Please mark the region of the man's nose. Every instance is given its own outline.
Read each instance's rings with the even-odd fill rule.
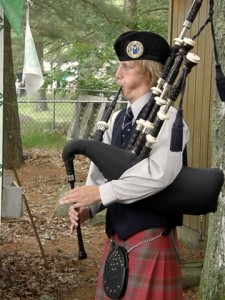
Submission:
[[[116,78],[120,79],[122,76],[121,70],[121,66],[119,66],[117,70],[115,75],[116,77]]]

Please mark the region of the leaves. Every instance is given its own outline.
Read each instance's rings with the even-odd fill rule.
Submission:
[[[92,80],[102,67],[105,62],[110,62],[115,59],[113,44],[116,38],[122,33],[130,29],[135,30],[151,30],[161,34],[166,37],[167,33],[168,7],[168,0],[152,1],[143,0],[135,1],[128,1],[134,13],[131,17],[128,10],[122,1],[86,0],[67,0],[63,1],[59,0],[55,1],[50,0],[34,1],[30,11],[30,24],[35,42],[39,46],[37,49],[40,61],[48,62],[51,66],[51,71],[56,67],[59,71],[62,64],[68,62],[79,62],[77,83],[80,88],[84,88],[85,80],[89,81],[88,86],[92,84],[91,88],[102,89],[116,75],[113,67],[105,69],[105,78],[99,78]],[[14,38],[15,68],[17,71],[21,68],[23,56],[23,50],[22,39]],[[19,53],[22,53],[19,59]],[[20,44],[20,51],[18,48]]]
[[[15,1],[11,0],[6,1],[0,0],[0,4],[2,7],[5,14],[7,18],[10,23],[11,27],[14,29],[18,36],[20,34],[21,22],[23,6],[23,0],[19,0]]]
[[[1,226],[2,234],[2,243],[0,247],[0,298],[5,300],[10,299],[44,299],[49,300],[62,299],[63,295],[69,295],[67,299],[94,299],[94,288],[98,271],[97,264],[100,258],[101,252],[97,251],[91,255],[92,242],[96,242],[97,249],[102,248],[105,237],[103,226],[100,230],[96,228],[92,228],[88,225],[83,227],[83,235],[85,244],[90,257],[85,261],[81,262],[77,260],[77,245],[76,236],[71,236],[69,232],[69,223],[67,214],[63,217],[58,218],[53,216],[54,209],[58,202],[59,193],[60,189],[66,185],[66,175],[63,161],[59,152],[47,151],[32,150],[24,153],[25,161],[25,166],[18,170],[19,175],[25,195],[32,213],[33,219],[46,255],[50,268],[46,269],[28,214],[25,210],[20,220],[4,220]],[[78,156],[75,163],[77,170],[77,180],[84,181],[89,163],[87,159]],[[90,298],[86,298],[86,290],[87,286],[90,290]],[[11,174],[11,171],[5,171]],[[83,290],[79,288],[83,286]]]

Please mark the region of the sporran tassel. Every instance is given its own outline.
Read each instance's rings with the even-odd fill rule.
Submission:
[[[186,69],[184,73],[183,81],[182,82],[181,97],[178,110],[176,116],[172,129],[171,137],[170,150],[173,152],[181,152],[183,149],[183,107],[182,109],[183,103],[183,99],[185,91],[186,82],[187,74],[188,76],[187,69]]]

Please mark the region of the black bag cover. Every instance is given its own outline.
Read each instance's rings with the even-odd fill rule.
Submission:
[[[218,204],[218,198],[224,182],[224,172],[218,168],[205,169],[185,167],[185,165],[173,182],[165,189],[157,194],[139,201],[139,204],[154,210],[162,212],[195,215],[201,215],[216,211]],[[135,164],[137,158],[135,153],[107,144],[91,140],[70,140],[65,146],[62,154],[67,170],[67,175],[74,176],[73,161],[75,154],[83,154],[92,160],[103,174],[105,178],[109,181],[119,178],[123,173],[125,171]]]

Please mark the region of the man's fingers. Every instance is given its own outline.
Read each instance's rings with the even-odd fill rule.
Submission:
[[[71,224],[70,229],[70,233],[73,234],[76,228],[77,227],[73,224]]]

